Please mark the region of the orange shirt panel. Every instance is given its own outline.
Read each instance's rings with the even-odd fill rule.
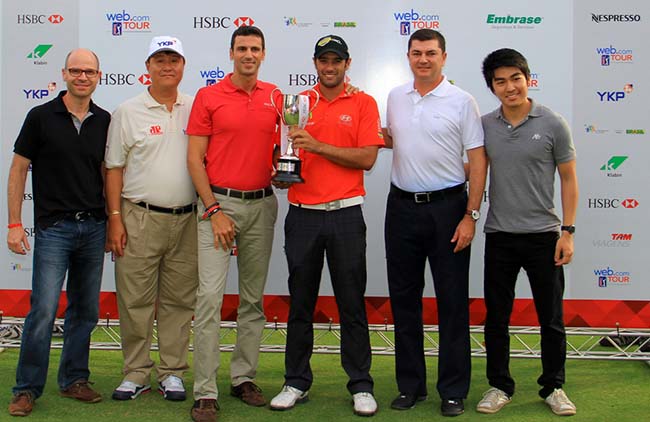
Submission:
[[[277,130],[278,115],[271,102],[271,96],[275,85],[259,81],[250,95],[233,84],[229,73],[221,82],[201,89],[197,92],[188,124],[187,135],[210,136],[205,161],[206,171],[211,185],[241,190],[254,190],[269,186],[272,172],[272,158],[274,145],[279,142],[279,134]]]
[[[322,95],[305,129],[318,141],[341,147],[384,146],[378,109],[375,100],[370,96],[364,93],[348,95],[344,92],[332,101],[327,101]],[[364,170],[344,167],[334,163],[319,155],[300,150],[299,155],[303,161],[301,175],[306,182],[290,186],[287,199],[292,203],[305,204],[316,204],[365,195],[364,182]],[[315,101],[315,96],[310,94],[311,101]],[[318,86],[314,89],[319,90]]]

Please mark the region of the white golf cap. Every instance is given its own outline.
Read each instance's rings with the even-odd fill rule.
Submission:
[[[157,36],[152,39],[149,48],[149,52],[147,58],[149,58],[156,53],[165,51],[174,52],[184,57],[183,49],[181,41],[177,38],[169,36]]]

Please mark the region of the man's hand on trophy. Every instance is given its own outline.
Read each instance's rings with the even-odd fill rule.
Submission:
[[[292,128],[288,135],[292,139],[293,143],[293,149],[301,149],[312,153],[319,154],[323,144],[314,138],[304,129]]]
[[[277,173],[275,170],[272,173],[272,177],[271,182],[273,186],[279,189],[288,189],[294,183],[288,182],[278,181],[274,179]]]

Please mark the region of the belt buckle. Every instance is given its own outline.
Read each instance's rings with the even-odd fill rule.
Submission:
[[[325,204],[325,209],[326,211],[330,211],[337,210],[341,208],[342,202],[341,200],[334,200],[336,201],[332,201]]]
[[[414,197],[415,203],[426,203],[430,202],[430,192],[418,192],[414,194]]]
[[[183,213],[183,207],[174,207],[170,209],[172,210],[171,214],[174,215],[178,215]]]
[[[85,211],[79,211],[74,214],[74,219],[77,221],[83,221],[88,217],[88,213]]]

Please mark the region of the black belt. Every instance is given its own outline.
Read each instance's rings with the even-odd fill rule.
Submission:
[[[87,211],[78,211],[80,212],[76,212],[64,213],[63,218],[68,220],[83,221],[87,220],[89,218],[96,218],[94,213]]]
[[[272,196],[274,193],[272,187],[269,186],[265,188],[256,190],[246,191],[241,191],[233,189],[225,188],[220,187],[211,185],[211,190],[215,193],[246,200],[261,199],[265,197]]]
[[[391,184],[390,193],[395,195],[400,198],[412,200],[416,203],[427,203],[440,200],[448,197],[454,194],[460,193],[465,191],[465,183],[459,185],[439,190],[426,192],[407,192]]]
[[[190,204],[183,206],[169,208],[152,205],[145,202],[139,202],[135,204],[141,207],[149,210],[163,213],[176,215],[185,214],[196,210],[196,204]]]

